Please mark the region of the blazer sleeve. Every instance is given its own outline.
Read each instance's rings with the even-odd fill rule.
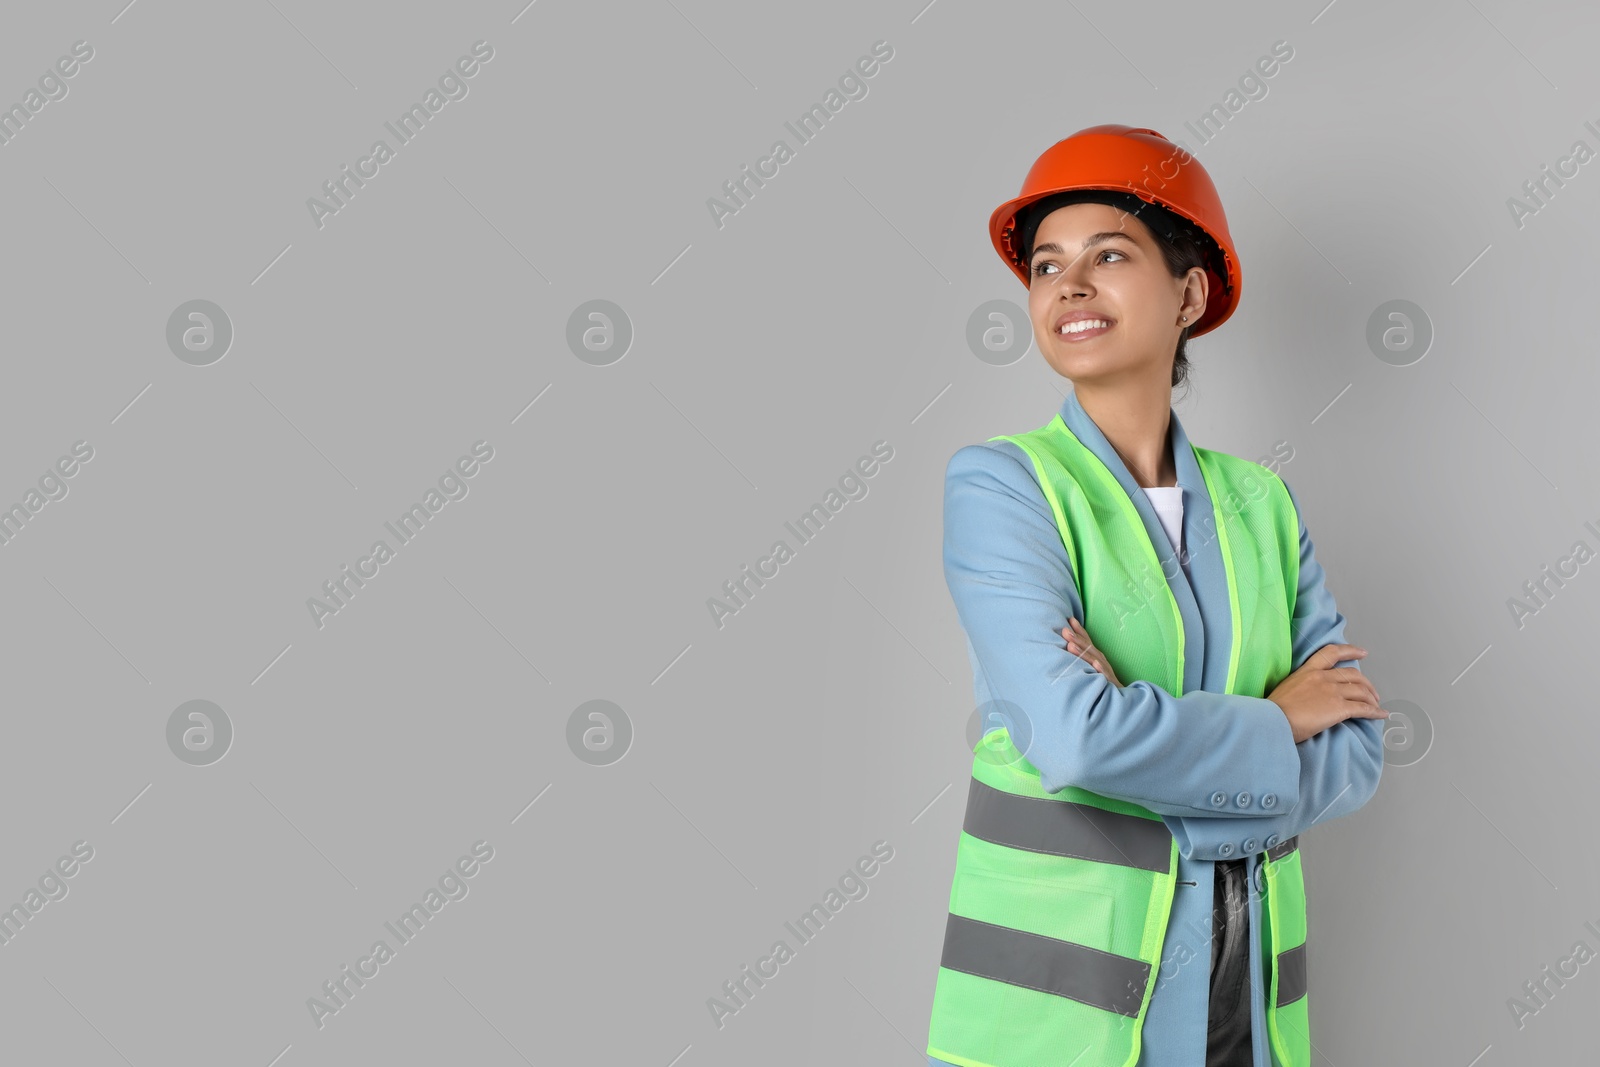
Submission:
[[[1278,809],[1267,819],[1207,818],[1162,817],[1173,832],[1185,857],[1211,860],[1226,859],[1268,848],[1267,838],[1276,836],[1275,845],[1317,824],[1346,815],[1362,807],[1376,792],[1384,763],[1383,720],[1367,718],[1348,718],[1296,745],[1299,759],[1298,803]],[[1298,589],[1292,624],[1293,662],[1296,669],[1317,650],[1328,643],[1344,643],[1346,621],[1326,587],[1324,575],[1302,517],[1299,530],[1300,556]],[[1359,659],[1338,661],[1338,667],[1359,667]],[[1227,855],[1219,850],[1225,843],[1230,846]],[[1291,490],[1297,513],[1301,510]]]
[[[1235,816],[1240,823],[1263,823],[1268,815],[1300,805],[1303,764],[1283,710],[1267,699],[1199,691],[1177,697],[1143,680],[1119,687],[1067,650],[1060,632],[1071,616],[1083,621],[1083,607],[1062,537],[1025,454],[1013,444],[1006,442],[961,447],[947,465],[944,502],[943,571],[969,644],[979,700],[1005,701],[1026,719],[1030,735],[1024,756],[1039,770],[1042,788],[1051,793],[1072,786],[1139,804],[1163,816]],[[1275,793],[1277,807],[1237,806],[1241,792],[1256,798]]]

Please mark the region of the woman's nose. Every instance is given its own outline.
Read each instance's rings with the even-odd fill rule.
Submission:
[[[1059,281],[1064,294],[1085,294],[1092,291],[1091,268],[1091,258],[1086,254],[1082,254],[1066,265],[1059,276]]]

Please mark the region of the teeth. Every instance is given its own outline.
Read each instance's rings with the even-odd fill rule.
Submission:
[[[1064,325],[1059,332],[1063,334],[1077,333],[1089,329],[1101,327],[1108,327],[1109,323],[1103,320],[1091,319],[1070,322]]]

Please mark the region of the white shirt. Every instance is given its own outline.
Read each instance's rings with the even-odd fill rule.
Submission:
[[[1169,487],[1143,487],[1174,549],[1187,572],[1187,559],[1182,550],[1182,527],[1183,509],[1182,488],[1176,485]]]

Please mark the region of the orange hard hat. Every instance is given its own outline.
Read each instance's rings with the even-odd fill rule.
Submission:
[[[1100,190],[1130,194],[1145,204],[1156,204],[1197,228],[1217,247],[1206,268],[1210,279],[1207,306],[1189,332],[1191,337],[1203,334],[1224,322],[1237,306],[1241,284],[1241,272],[1218,193],[1209,175],[1196,158],[1154,130],[1115,124],[1088,127],[1056,143],[1039,156],[1025,177],[1020,194],[999,206],[990,217],[990,235],[997,252],[1026,287],[1030,284],[1028,265],[1023,262],[1017,227],[1019,211],[1053,194],[1084,190]]]

